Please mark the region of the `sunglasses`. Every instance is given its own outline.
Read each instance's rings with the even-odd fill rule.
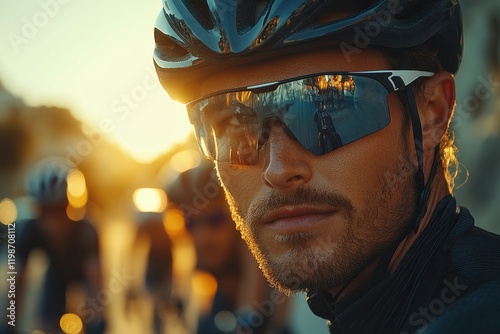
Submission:
[[[322,155],[372,134],[386,127],[390,122],[390,115],[387,97],[389,93],[405,89],[418,78],[434,76],[432,72],[409,70],[379,70],[356,72],[332,72],[315,74],[225,91],[203,97],[188,104],[187,109],[190,120],[194,127],[197,139],[204,156],[220,162],[241,165],[256,165],[259,160],[259,151],[267,140],[273,126],[279,124],[290,137],[300,143],[303,147],[316,156]]]

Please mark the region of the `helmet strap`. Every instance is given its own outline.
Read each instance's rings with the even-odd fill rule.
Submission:
[[[416,200],[416,209],[413,228],[415,232],[417,232],[423,217],[427,211],[427,203],[431,191],[431,187],[439,162],[439,146],[436,146],[432,167],[427,184],[425,182],[423,168],[423,139],[421,123],[416,102],[415,91],[411,85],[405,90],[407,99],[413,133],[416,155],[417,155],[418,169],[415,174],[415,181],[416,183],[418,196]],[[400,69],[410,69],[403,52],[397,52],[397,60]]]

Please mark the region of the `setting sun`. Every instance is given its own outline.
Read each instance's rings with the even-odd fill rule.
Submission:
[[[123,3],[88,1],[46,1],[28,0],[14,3],[0,2],[0,12],[7,13],[0,23],[0,33],[7,38],[0,39],[0,81],[3,85],[30,105],[48,105],[69,108],[76,118],[83,122],[89,134],[103,134],[112,141],[117,143],[140,162],[150,162],[169,149],[175,144],[184,141],[191,130],[183,105],[171,100],[158,81],[153,64],[152,57],[154,47],[153,28],[156,17],[161,9],[161,2],[151,0],[140,2],[127,2]]]

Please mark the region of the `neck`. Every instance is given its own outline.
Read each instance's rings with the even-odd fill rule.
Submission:
[[[437,174],[431,186],[431,190],[427,204],[427,210],[421,222],[417,231],[411,231],[403,240],[399,245],[394,253],[389,265],[389,272],[393,273],[405,255],[417,239],[422,233],[428,225],[431,217],[437,205],[442,199],[450,194],[450,191],[441,166],[438,166]]]
[[[342,298],[361,285],[365,282],[371,277],[372,277],[380,261],[380,258],[371,263],[359,274],[346,286],[342,286],[336,287],[329,291],[332,296],[338,296],[338,298]]]

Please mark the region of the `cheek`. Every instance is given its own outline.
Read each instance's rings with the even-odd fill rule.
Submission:
[[[217,163],[216,165],[219,178],[227,192],[232,196],[238,206],[240,213],[244,213],[257,193],[259,188],[262,184],[260,170],[258,166],[237,166],[221,163]]]
[[[391,113],[391,123],[385,128],[377,132],[344,147],[332,153],[332,158],[321,160],[321,170],[326,170],[328,174],[324,175],[324,182],[331,184],[333,188],[337,189],[351,200],[354,207],[359,208],[365,206],[367,201],[376,202],[380,196],[386,197],[387,186],[392,178],[398,174],[399,166],[408,159],[401,134],[402,121],[399,109]]]

